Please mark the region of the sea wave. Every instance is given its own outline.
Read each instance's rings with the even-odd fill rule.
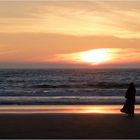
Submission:
[[[103,82],[99,82],[101,83],[91,84],[86,83],[88,84],[58,84],[60,85],[53,84],[55,85],[49,84],[40,84],[31,86],[31,87],[36,88],[45,88],[43,89],[52,88],[103,88],[107,89],[105,88],[109,89],[113,89],[111,88],[115,89],[113,88],[122,89],[126,89],[128,87],[128,83],[122,83],[124,84],[120,83],[115,83]],[[137,83],[136,87],[140,87],[139,83],[138,85]]]
[[[92,104],[96,103],[103,104],[109,103],[113,104],[117,102],[118,103],[122,103],[125,98],[124,97],[126,91],[128,87],[130,82],[134,82],[136,86],[136,98],[140,96],[140,69],[134,70],[135,69],[129,70],[125,69],[121,70],[117,69],[99,69],[101,70],[93,69],[89,70],[87,69],[83,70],[81,69],[77,70],[73,69],[69,70],[63,69],[65,70],[51,70],[53,69],[45,70],[12,70],[0,70],[0,104],[58,104],[77,104],[81,103],[86,104]],[[138,103],[140,104],[140,98]]]

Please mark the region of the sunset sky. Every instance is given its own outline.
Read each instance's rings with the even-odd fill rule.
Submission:
[[[42,0],[22,1],[4,1],[0,1],[0,68],[90,68],[94,67],[99,68],[103,67],[108,68],[140,68],[140,1],[138,0],[92,0],[48,0],[40,1]]]

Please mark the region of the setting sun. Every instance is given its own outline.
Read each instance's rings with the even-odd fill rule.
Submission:
[[[81,61],[82,59],[85,63],[86,62],[94,64],[97,64],[105,62],[111,59],[111,55],[109,53],[109,49],[101,48],[103,49],[97,49],[84,52],[81,54]]]
[[[116,56],[116,53],[120,50],[117,48],[102,48],[98,49],[94,49],[80,52],[70,53],[64,54],[60,54],[56,55],[53,59],[51,57],[50,61],[48,58],[47,61],[56,62],[58,61],[70,63],[75,63],[82,64],[86,63],[92,65],[96,65],[104,63],[112,62],[113,60]]]

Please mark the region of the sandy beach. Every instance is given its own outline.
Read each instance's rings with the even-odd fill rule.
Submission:
[[[84,139],[89,138],[128,138],[140,138],[140,114],[136,114],[134,118],[129,117],[125,114],[113,113],[8,113],[0,113],[0,138],[38,138],[36,139],[43,138],[80,138]]]

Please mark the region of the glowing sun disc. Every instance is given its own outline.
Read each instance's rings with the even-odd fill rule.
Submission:
[[[81,53],[80,57],[81,55],[81,61],[94,64],[97,64],[105,62],[111,59],[111,55],[109,53],[109,49],[101,48],[103,49],[97,49],[88,51]]]

